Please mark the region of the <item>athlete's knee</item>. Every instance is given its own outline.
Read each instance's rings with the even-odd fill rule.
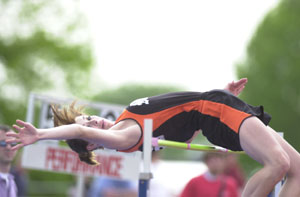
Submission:
[[[296,157],[298,158],[293,158],[291,161],[291,166],[288,173],[288,177],[292,177],[296,178],[299,182],[300,184],[300,166],[299,168],[300,164],[300,157]]]
[[[267,166],[272,168],[272,175],[274,179],[274,180],[278,181],[280,180],[286,175],[290,168],[290,159],[288,155],[285,151],[281,150],[276,150],[274,155],[272,159],[272,162],[268,163]]]

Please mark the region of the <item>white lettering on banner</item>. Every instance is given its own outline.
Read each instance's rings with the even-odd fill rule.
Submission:
[[[139,169],[141,157],[141,153],[138,152],[134,153],[121,153],[114,151],[100,150],[102,151],[96,151],[96,160],[101,164],[96,166],[92,165],[89,165],[79,160],[77,153],[74,152],[67,148],[50,145],[42,144],[36,144],[24,148],[22,159],[22,165],[24,168],[35,169],[59,172],[75,174],[83,174],[89,176],[106,176],[111,177],[116,179],[133,180],[138,180],[139,173]]]
[[[96,156],[96,160],[102,164],[95,166],[89,165],[80,161],[76,153],[75,152],[58,148],[49,147],[46,151],[46,156],[45,169],[49,170],[58,171],[67,171],[73,173],[95,174],[102,175],[106,175],[111,177],[120,178],[120,171],[122,167],[122,163],[124,158],[121,156],[109,155],[111,156],[99,155]]]

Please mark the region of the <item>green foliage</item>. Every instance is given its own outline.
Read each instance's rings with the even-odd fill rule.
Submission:
[[[300,55],[300,19],[300,1],[290,0],[282,0],[278,6],[268,13],[258,28],[247,48],[247,52],[246,59],[238,65],[237,69],[239,78],[246,77],[250,80],[242,96],[242,98],[252,105],[263,105],[266,111],[272,115],[272,120],[270,124],[275,130],[284,132],[284,138],[294,146],[299,152],[300,148],[299,140],[300,136],[298,122],[300,118]]]
[[[43,171],[30,170],[28,174],[28,179],[29,177],[30,183],[28,189],[31,195],[38,196],[67,196],[67,190],[75,185],[76,183],[73,175],[58,173]]]
[[[272,115],[271,126],[278,131],[283,131],[287,140],[299,150],[300,150],[298,126],[298,121],[300,118],[300,66],[300,59],[299,55],[300,51],[300,21],[298,20],[300,16],[300,1],[285,0],[275,9],[270,12],[260,26],[249,45],[245,62],[239,65],[238,72],[239,77],[248,77],[249,81],[247,85],[247,89],[242,96],[248,102],[256,105],[261,104],[265,106],[265,110]]]
[[[26,111],[26,101],[30,92],[42,93],[51,91],[58,92],[62,92],[67,95],[72,94],[77,97],[84,94],[85,87],[89,81],[89,74],[93,64],[93,59],[90,46],[87,39],[81,37],[80,31],[84,31],[83,18],[76,8],[77,1],[69,2],[68,9],[58,0],[49,1],[45,0],[24,0],[20,1],[16,0],[0,0],[0,105],[0,120],[1,124],[5,124],[12,125],[16,119],[25,119]],[[33,171],[29,171],[28,175],[29,179],[29,196],[66,196],[66,191],[74,181],[74,176],[47,172]]]
[[[0,13],[0,26],[2,21],[4,27],[0,32],[0,69],[2,72],[0,76],[0,122],[11,125],[18,118],[25,119],[26,102],[30,92],[44,92],[52,90],[58,90],[78,96],[82,94],[84,87],[89,81],[89,73],[93,64],[93,60],[90,46],[85,42],[75,42],[71,38],[79,29],[83,29],[82,22],[75,17],[64,21],[63,7],[56,1],[0,1]],[[47,27],[47,23],[51,17],[55,19],[57,24],[64,23],[61,27],[53,25],[52,29]],[[9,15],[9,10],[15,10],[15,15]],[[78,12],[74,11],[73,16],[80,15]],[[9,26],[4,22],[9,19]]]

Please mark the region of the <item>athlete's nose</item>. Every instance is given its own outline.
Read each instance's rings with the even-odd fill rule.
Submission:
[[[91,120],[90,123],[94,125],[97,125],[98,124],[97,120],[93,119],[95,120]]]

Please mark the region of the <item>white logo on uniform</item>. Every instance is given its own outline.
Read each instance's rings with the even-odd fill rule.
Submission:
[[[130,106],[141,106],[143,104],[149,104],[149,102],[148,97],[144,97],[146,98],[141,98],[133,101],[133,102],[130,103]]]

